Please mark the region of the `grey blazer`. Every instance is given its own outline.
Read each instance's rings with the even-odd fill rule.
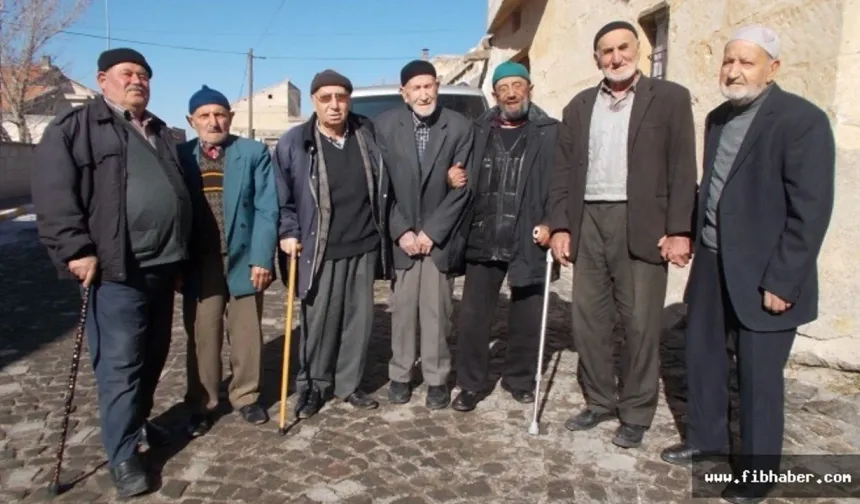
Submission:
[[[432,126],[422,165],[419,165],[411,110],[405,105],[381,114],[374,120],[377,140],[389,175],[390,187],[389,229],[393,244],[393,261],[395,269],[409,269],[416,262],[397,246],[397,239],[408,230],[418,233],[423,230],[435,243],[430,255],[439,270],[453,276],[462,274],[461,258],[465,243],[458,229],[462,222],[470,197],[468,187],[456,189],[450,187],[447,180],[448,169],[459,161],[466,168],[471,153],[473,138],[472,124],[465,116],[453,110],[442,108],[436,121]]]

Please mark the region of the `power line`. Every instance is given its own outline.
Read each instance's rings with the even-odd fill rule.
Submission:
[[[451,33],[461,32],[461,30],[446,28],[438,28],[436,29],[410,30],[381,30],[333,32],[326,32],[322,31],[312,32],[276,31],[271,33],[307,38],[354,37],[360,36],[364,37],[375,36],[422,34]],[[248,32],[225,32],[151,29],[125,28],[117,28],[111,25],[110,32],[125,32],[188,35],[228,36],[243,37],[248,37]],[[79,29],[101,31],[105,28],[89,25],[74,25]]]
[[[257,47],[261,44],[265,37],[275,20],[277,15],[286,2],[286,0],[282,0],[276,9],[274,14],[270,17],[269,22],[266,27],[263,31],[258,42],[252,47]]]
[[[368,57],[349,57],[327,56],[288,56],[284,55],[268,56],[259,56],[255,55],[254,59],[289,60],[322,61],[330,61],[334,60],[347,61],[388,61],[412,59],[415,56]],[[247,56],[247,52],[210,49],[206,48],[176,45],[111,37],[111,41],[116,41],[164,48],[221,54]],[[61,33],[68,35],[99,39],[106,39],[105,35],[98,35],[62,30]]]

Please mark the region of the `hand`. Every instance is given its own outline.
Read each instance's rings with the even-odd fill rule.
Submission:
[[[537,244],[542,247],[548,247],[550,242],[550,231],[548,226],[542,224],[535,227],[533,231],[533,241]]]
[[[571,240],[570,233],[566,232],[557,232],[551,235],[550,246],[554,259],[563,266],[568,266],[570,257],[570,242]]]
[[[449,168],[447,175],[448,183],[451,187],[456,189],[465,186],[467,182],[467,177],[466,172],[462,165],[463,164],[459,162]]]
[[[296,257],[300,256],[300,252],[302,248],[301,245],[296,238],[287,238],[280,240],[280,247],[283,252],[289,256],[297,255]]]
[[[682,268],[688,264],[692,256],[691,249],[691,241],[688,237],[682,236],[663,236],[658,242],[658,246],[661,250],[661,256],[665,261],[670,262],[676,266]]]
[[[256,266],[252,266],[250,279],[252,284],[257,292],[262,292],[270,285],[273,279],[272,272],[262,267]]]
[[[765,291],[763,297],[763,305],[766,310],[774,314],[779,314],[786,311],[792,307],[792,303],[786,301],[774,294],[768,291]]]
[[[408,256],[413,257],[421,253],[418,245],[417,238],[416,234],[411,230],[404,233],[399,237],[398,241],[398,245]]]
[[[425,255],[429,255],[434,245],[433,241],[421,230],[416,240],[418,248],[420,254]]]
[[[69,261],[67,266],[69,270],[82,284],[85,289],[91,285],[98,271],[98,259],[94,256],[88,256]]]

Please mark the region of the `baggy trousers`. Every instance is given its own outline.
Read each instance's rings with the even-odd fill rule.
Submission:
[[[301,304],[302,320],[302,336],[300,340],[300,367],[297,379],[297,388],[300,395],[311,386],[316,387],[325,398],[331,393],[339,399],[345,399],[358,389],[363,376],[369,342],[372,333],[375,266],[378,251],[374,251],[348,258],[323,261],[313,291]]]
[[[99,282],[92,285],[86,323],[86,330],[98,391],[99,409],[102,441],[106,451],[109,467],[113,468],[136,454],[142,428],[152,409],[155,390],[168,355],[171,339],[175,280],[178,270],[175,264],[129,270],[126,282]]]
[[[578,379],[589,408],[598,413],[617,412],[619,420],[627,424],[650,427],[658,403],[660,362],[659,350],[662,328],[662,315],[667,285],[667,267],[637,260],[630,256],[627,237],[627,204],[614,203],[585,203],[574,272],[573,307],[573,334],[575,347],[579,357]],[[614,328],[618,319],[623,324],[625,340],[621,352],[621,373],[616,384],[614,356]]]
[[[479,393],[486,389],[489,370],[489,345],[491,328],[495,320],[493,315],[508,268],[508,263],[498,262],[468,262],[466,268],[460,317],[457,364],[457,381],[461,389]],[[508,390],[533,390],[540,339],[543,285],[538,284],[511,288],[511,297],[508,315],[508,340],[501,385]]]
[[[735,335],[740,407],[741,464],[749,469],[751,465],[763,470],[778,470],[784,437],[784,371],[796,334],[796,328],[777,332],[762,332],[752,331],[740,325],[725,288],[725,282],[718,254],[698,246],[689,279],[686,339],[686,367],[688,392],[687,413],[687,443],[692,447],[707,451],[715,451],[728,448],[730,443],[729,416],[729,387],[730,377],[729,334]]]
[[[195,412],[202,413],[212,412],[219,403],[218,393],[222,378],[222,367],[221,354],[225,332],[225,311],[226,315],[226,332],[230,346],[230,363],[232,374],[229,390],[229,401],[234,408],[239,408],[258,402],[262,376],[262,348],[263,338],[261,324],[263,301],[263,292],[237,298],[229,294],[222,257],[215,255],[207,255],[200,258],[199,299],[187,297],[183,300],[183,312],[186,332],[188,336],[187,363],[188,386],[185,400]]]
[[[420,345],[422,374],[428,386],[438,386],[446,384],[451,368],[451,356],[447,338],[450,333],[453,304],[453,288],[454,280],[438,270],[431,257],[427,256],[415,261],[409,270],[396,270],[396,277],[393,291],[392,328],[392,355],[389,365],[389,378],[394,382],[409,383],[412,379],[412,373],[417,357],[418,327],[420,323]]]

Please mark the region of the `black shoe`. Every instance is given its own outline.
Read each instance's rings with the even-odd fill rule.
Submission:
[[[681,443],[669,447],[663,450],[660,455],[662,460],[671,464],[685,466],[691,464],[694,458],[716,458],[728,456],[728,449],[721,451],[704,451],[692,448],[683,443]]]
[[[297,402],[296,409],[297,418],[304,419],[310,418],[320,411],[323,405],[320,391],[315,387],[304,391]]]
[[[261,425],[266,423],[269,419],[267,412],[257,403],[253,403],[242,407],[239,410],[241,417],[247,422],[256,425]]]
[[[615,415],[609,412],[605,413],[597,413],[590,409],[586,408],[585,410],[567,420],[564,425],[568,430],[575,431],[588,430],[594,428],[600,423],[614,419]]]
[[[535,398],[534,392],[530,390],[518,389],[514,389],[511,391],[511,395],[515,401],[524,404],[529,404],[534,402]]]
[[[399,382],[392,380],[389,385],[388,397],[390,402],[396,404],[403,404],[407,403],[411,400],[412,392],[411,387],[409,383]]]
[[[480,393],[466,390],[462,390],[457,396],[452,404],[452,409],[461,412],[468,412],[474,410],[480,399]]]
[[[117,496],[121,498],[127,498],[145,493],[151,490],[149,479],[138,456],[135,455],[110,470],[116,488]]]
[[[446,408],[450,402],[450,392],[447,385],[441,385],[439,386],[429,386],[427,392],[426,403],[426,407],[432,410],[440,410]]]
[[[192,414],[187,425],[187,432],[189,437],[194,438],[200,437],[208,433],[214,425],[214,422],[211,414]]]
[[[765,500],[772,489],[774,485],[761,485],[747,486],[743,484],[728,484],[721,493],[722,499],[733,504],[758,504]]]
[[[379,403],[362,390],[356,390],[344,400],[357,409],[369,410],[376,409],[379,405]]]
[[[173,433],[166,427],[154,423],[147,420],[141,429],[140,442],[139,444],[152,448],[169,446],[173,441]]]
[[[612,441],[614,445],[624,448],[634,448],[641,445],[644,434],[647,430],[647,427],[629,424],[622,422],[615,435]]]

